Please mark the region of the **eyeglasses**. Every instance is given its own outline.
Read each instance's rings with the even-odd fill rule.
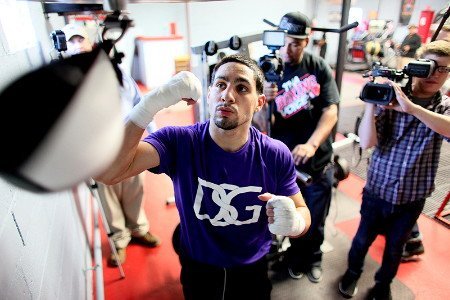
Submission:
[[[439,72],[440,73],[449,73],[450,71],[450,67],[444,66],[436,66],[435,71]]]

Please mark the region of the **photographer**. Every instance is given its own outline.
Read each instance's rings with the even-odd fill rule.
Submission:
[[[391,299],[390,285],[398,270],[404,245],[408,238],[414,224],[420,215],[426,199],[432,193],[443,139],[450,141],[450,98],[441,94],[440,89],[448,77],[450,62],[450,43],[446,41],[436,41],[423,46],[418,52],[421,58],[435,61],[435,65],[432,75],[427,78],[413,78],[411,97],[396,83],[387,81],[393,88],[395,93],[394,102],[386,106],[376,106],[371,103],[365,103],[365,112],[359,128],[360,143],[362,148],[375,147],[368,169],[367,181],[363,191],[360,223],[348,256],[348,268],[339,284],[339,291],[346,297],[353,297],[357,292],[357,282],[363,270],[364,260],[370,246],[378,234],[385,234],[386,243],[381,266],[375,276],[375,285],[370,293],[372,299]]]
[[[339,101],[339,94],[329,66],[322,58],[304,51],[309,42],[309,35],[311,31],[311,21],[299,11],[284,14],[277,29],[287,30],[285,45],[279,50],[285,66],[283,76],[278,83],[265,82],[264,91],[268,101],[272,101],[274,115],[271,136],[285,143],[291,151],[297,169],[311,175],[313,180],[312,184],[307,186],[300,184],[301,191],[310,210],[312,222],[310,229],[303,237],[290,241],[291,245],[287,251],[287,258],[288,272],[293,279],[299,279],[306,273],[310,281],[316,283],[322,281],[322,254],[320,247],[324,240],[324,227],[331,200],[333,177],[333,169],[330,162],[332,155],[332,130],[337,121],[337,105]]]
[[[130,241],[136,242],[148,247],[157,247],[160,243],[160,239],[149,231],[149,223],[142,205],[143,197],[143,174],[134,176],[114,185],[105,185],[98,182],[98,190],[109,226],[113,234],[112,237],[117,250],[118,258],[121,264],[125,263],[126,255],[126,248]],[[89,39],[88,33],[84,27],[76,24],[69,24],[62,28],[67,42],[67,49],[64,54],[71,56],[78,54],[92,51],[93,47]],[[122,71],[122,77],[123,85],[121,89],[122,108],[125,115],[141,100],[141,95],[137,86],[133,79],[128,75]],[[111,266],[118,266],[119,263],[112,252],[107,262]]]
[[[418,224],[416,222],[406,243],[402,255],[402,262],[407,262],[411,260],[415,259],[415,257],[424,253],[425,249],[422,240],[422,235],[419,230]],[[435,40],[444,40],[450,43],[450,25],[444,25],[441,29]],[[445,83],[442,85],[441,92],[444,95],[450,96],[449,85],[450,87],[450,81],[448,78]]]

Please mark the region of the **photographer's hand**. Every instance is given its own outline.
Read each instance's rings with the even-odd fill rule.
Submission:
[[[406,113],[411,114],[414,109],[416,106],[406,95],[398,84],[390,80],[388,80],[385,82],[392,86],[396,95],[395,100],[387,105],[381,107],[388,109],[396,110],[397,111]]]
[[[292,152],[293,157],[295,165],[304,164],[312,157],[313,157],[318,147],[319,146],[314,146],[310,144],[298,144],[300,145],[296,145],[292,151]]]
[[[270,101],[274,100],[277,95],[278,91],[278,88],[276,84],[277,83],[264,81],[264,83],[263,92],[266,97],[267,102],[268,101]]]
[[[310,158],[314,156],[316,152],[319,147],[330,135],[334,127],[337,122],[338,109],[336,104],[332,104],[322,109],[322,114],[316,127],[314,131],[311,135],[308,140],[305,144],[300,144],[296,145],[292,152],[293,157],[295,165],[305,164]]]
[[[392,84],[396,94],[396,100],[398,102],[384,107],[388,109],[393,109],[397,111],[407,113],[414,116],[435,132],[444,136],[450,139],[450,116],[437,113],[429,110],[413,103],[403,92],[400,87],[396,84]]]

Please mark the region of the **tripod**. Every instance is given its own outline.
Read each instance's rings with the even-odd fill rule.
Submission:
[[[107,236],[109,244],[111,251],[116,259],[117,263],[118,263],[118,267],[121,278],[125,278],[125,275],[120,261],[118,255],[116,248],[112,239],[112,233],[108,224],[104,210],[101,201],[98,191],[98,186],[96,182],[91,178],[90,180],[85,183],[88,187],[93,197],[96,201],[97,203],[97,207],[98,207],[101,214],[101,218],[103,222],[103,225],[107,234]],[[95,212],[94,218],[97,218],[97,212]],[[98,226],[98,222],[96,222],[95,226]]]

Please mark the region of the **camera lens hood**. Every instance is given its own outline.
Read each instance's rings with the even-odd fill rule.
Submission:
[[[360,94],[360,99],[365,102],[372,103],[379,105],[387,105],[395,98],[395,93],[392,87],[388,84],[379,83],[371,82],[367,82],[364,86]]]

